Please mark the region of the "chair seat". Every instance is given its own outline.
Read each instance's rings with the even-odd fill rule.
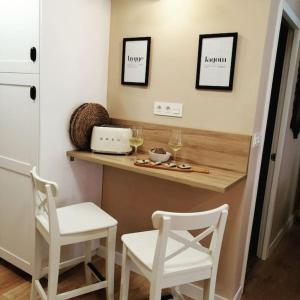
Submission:
[[[85,202],[60,208],[57,209],[57,214],[59,227],[61,235],[67,235],[109,228],[117,225],[117,221],[108,214],[93,203],[89,202]],[[48,216],[44,214],[37,215],[38,220],[45,229],[49,232],[49,227]]]
[[[122,241],[133,255],[144,265],[151,271],[153,263],[158,234],[158,230],[151,230],[153,231],[148,231],[136,233],[126,234],[122,236]],[[190,248],[165,262],[164,275],[169,275],[172,273],[182,272],[198,268],[205,270],[211,269],[213,264],[211,256],[208,253],[191,248]],[[183,244],[169,237],[166,252],[166,257],[182,247]],[[189,240],[195,238],[187,231],[173,231],[177,234]]]

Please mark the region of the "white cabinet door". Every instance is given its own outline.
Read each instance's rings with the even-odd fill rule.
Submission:
[[[39,69],[38,63],[39,45],[39,0],[0,0],[0,39],[1,43],[0,48],[0,72],[29,73],[38,73]],[[36,49],[36,59],[34,62],[34,49],[31,52],[31,47]]]
[[[30,170],[38,161],[39,137],[39,116],[38,75],[26,74],[0,74],[0,256],[27,272],[31,271],[30,264],[32,260],[34,228],[33,206]],[[36,87],[36,99],[34,99],[34,91],[33,87]]]

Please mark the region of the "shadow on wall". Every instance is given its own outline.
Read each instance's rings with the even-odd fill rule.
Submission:
[[[299,173],[297,183],[297,190],[295,196],[295,203],[294,212],[296,217],[300,218],[300,171]]]

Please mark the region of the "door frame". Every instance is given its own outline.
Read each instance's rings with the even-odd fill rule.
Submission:
[[[278,0],[278,2],[271,3],[270,12],[273,8],[274,14],[270,15],[267,41],[271,44],[265,47],[264,54],[265,62],[263,66],[265,69],[260,80],[259,96],[259,100],[264,102],[257,108],[254,130],[254,135],[251,152],[250,151],[248,178],[246,188],[245,197],[249,198],[250,203],[249,212],[249,220],[248,220],[241,279],[238,294],[240,297],[242,295],[246,274],[249,250],[257,193],[260,169],[262,159],[264,139],[266,130],[269,108],[277,51],[281,21],[283,17],[294,30],[294,35],[289,69],[288,73],[286,90],[285,95],[285,101],[282,115],[281,134],[287,128],[288,124],[288,111],[293,102],[293,95],[295,84],[295,79],[298,69],[298,61],[300,37],[300,21],[286,0]],[[276,175],[274,169],[274,183],[278,184],[279,174],[280,168],[284,145],[284,140],[282,136],[278,142],[277,166]],[[270,241],[271,224],[273,219],[275,199],[273,191],[272,200],[270,203],[271,208],[269,213],[268,228],[266,235]],[[260,144],[255,143],[256,140],[261,140]]]
[[[291,105],[293,105],[293,95],[295,83],[295,75],[298,69],[298,61],[300,37],[300,21],[288,4],[285,2],[283,5],[281,19],[277,20],[281,25],[281,20],[285,19],[294,32],[291,45],[290,58],[286,81],[286,86],[283,98],[283,105],[280,125],[278,142],[277,144],[276,159],[274,167],[274,171],[271,185],[269,201],[264,204],[263,213],[263,217],[261,225],[259,246],[258,250],[261,258],[265,260],[269,257],[270,252],[271,232],[273,221],[276,202],[277,190],[284,151],[286,132],[289,125],[289,113]]]

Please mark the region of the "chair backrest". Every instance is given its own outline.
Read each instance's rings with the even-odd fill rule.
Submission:
[[[153,268],[153,272],[155,272],[158,277],[160,272],[162,274],[166,262],[187,250],[190,248],[208,253],[212,257],[213,263],[217,267],[227,218],[229,205],[225,204],[215,209],[203,212],[189,213],[176,213],[160,211],[154,212],[152,216],[153,227],[160,230],[157,242]],[[168,237],[177,241],[183,245],[177,250],[171,253],[166,254],[168,239]],[[182,230],[188,231],[201,230],[201,233],[196,236],[192,239],[188,239],[182,236],[179,231],[184,231]],[[211,235],[210,243],[208,248],[204,247],[200,242],[202,240]]]
[[[58,194],[58,185],[54,182],[49,181],[41,178],[37,173],[36,167],[34,167],[31,172],[31,175],[33,184],[34,200],[35,216],[41,215],[48,220],[49,226],[49,231],[50,235],[59,234],[59,228],[56,209],[56,201]]]

